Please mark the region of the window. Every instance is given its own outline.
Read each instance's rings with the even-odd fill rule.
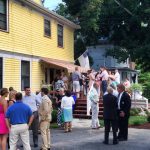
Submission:
[[[3,85],[2,86],[3,80],[3,60],[4,59],[0,58],[0,89],[1,89]]]
[[[5,30],[7,30],[7,1],[9,0],[0,0],[0,29]]]
[[[63,26],[58,24],[58,45],[59,47],[63,47]]]
[[[24,87],[30,87],[30,62],[28,61],[21,61],[21,90],[24,90]]]
[[[45,36],[51,37],[51,24],[49,20],[44,19],[44,32]]]

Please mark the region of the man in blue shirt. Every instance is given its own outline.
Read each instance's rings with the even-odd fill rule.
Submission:
[[[23,143],[24,150],[31,150],[29,138],[29,127],[31,124],[33,120],[32,110],[31,110],[29,106],[28,106],[22,102],[22,93],[17,93],[16,96],[16,103],[9,107],[6,113],[6,122],[8,127],[10,131],[10,135],[9,133],[10,139],[10,150],[15,150],[17,145],[17,141],[19,140],[19,136],[20,137]]]

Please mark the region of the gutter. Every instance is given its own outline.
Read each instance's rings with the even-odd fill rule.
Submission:
[[[63,22],[61,23],[65,24],[74,29],[80,29],[82,28],[78,25],[72,22],[60,15],[59,15],[56,13],[52,11],[51,11],[43,6],[41,6],[38,4],[30,0],[18,0],[16,1],[22,2],[27,5],[31,7],[32,8],[33,8],[38,11],[41,12],[41,13],[51,17],[51,18],[55,19],[59,22]]]

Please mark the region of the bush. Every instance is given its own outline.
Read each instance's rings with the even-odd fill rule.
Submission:
[[[147,117],[145,116],[131,116],[129,119],[129,125],[139,125],[144,124],[148,122],[147,119]]]
[[[146,115],[149,116],[150,116],[150,112],[147,110],[145,110]]]
[[[132,116],[136,116],[140,113],[140,109],[138,108],[132,108],[130,111],[130,115]]]
[[[132,91],[142,91],[142,85],[137,83],[133,84],[132,84],[130,88]]]
[[[147,117],[147,120],[150,124],[150,113]]]
[[[57,122],[57,110],[55,109],[53,109],[52,116],[52,123]]]

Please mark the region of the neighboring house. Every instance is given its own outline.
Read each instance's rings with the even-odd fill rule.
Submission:
[[[121,81],[123,81],[128,77],[132,83],[135,77],[135,82],[137,82],[137,72],[133,69],[135,68],[131,67],[131,61],[130,63],[128,58],[127,61],[123,63],[122,61],[122,63],[118,63],[116,58],[115,60],[113,57],[109,56],[106,57],[106,53],[107,49],[109,49],[113,48],[113,45],[105,44],[104,45],[100,45],[87,47],[89,55],[93,58],[93,65],[91,67],[96,70],[100,70],[99,69],[101,66],[105,66],[108,70],[115,71],[113,70],[118,69],[121,76]]]
[[[30,86],[33,91],[39,90],[42,84],[49,83],[53,80],[57,70],[61,70],[72,71],[74,70],[74,30],[81,27],[73,23],[61,16],[43,7],[41,0],[0,0],[0,88],[13,86],[17,91],[21,91],[26,86]]]

